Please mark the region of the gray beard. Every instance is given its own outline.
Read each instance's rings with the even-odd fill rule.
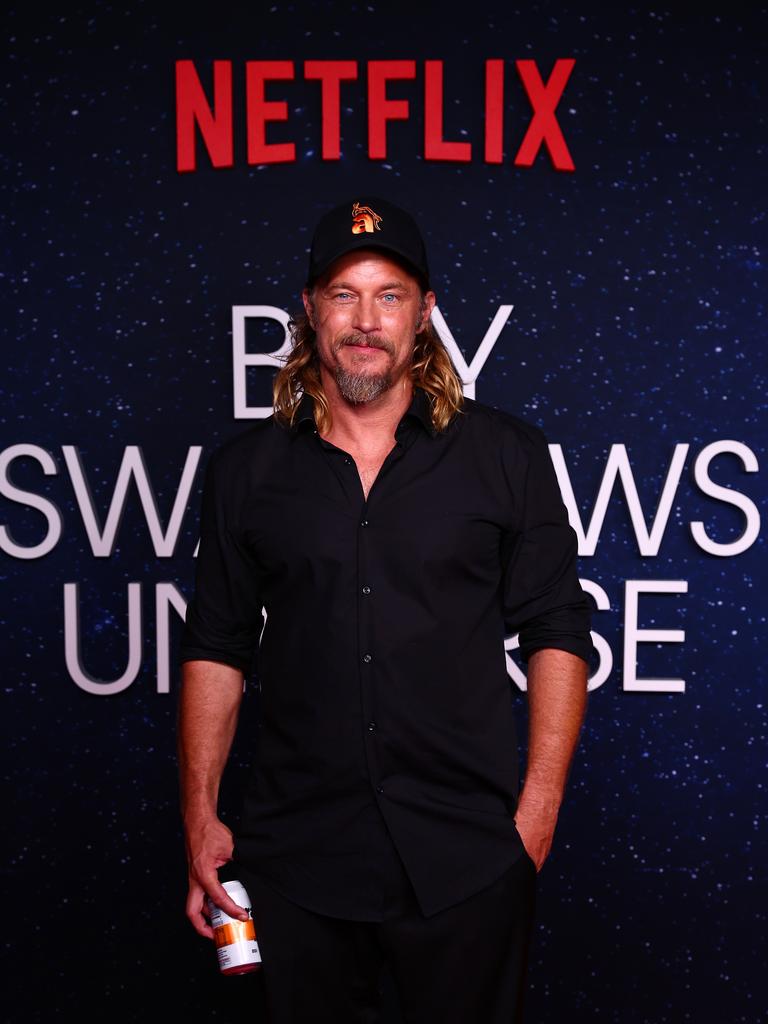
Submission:
[[[379,374],[361,374],[348,371],[337,365],[335,372],[336,382],[342,397],[351,404],[362,404],[373,401],[390,388],[392,384],[391,375],[387,373]]]

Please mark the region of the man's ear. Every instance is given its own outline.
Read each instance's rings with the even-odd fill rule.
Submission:
[[[424,294],[422,301],[421,316],[415,333],[419,333],[424,330],[429,322],[431,315],[436,303],[436,297],[434,292],[429,291]]]
[[[315,328],[314,317],[314,307],[310,289],[304,288],[302,295],[302,299],[306,314],[310,324],[313,329]]]

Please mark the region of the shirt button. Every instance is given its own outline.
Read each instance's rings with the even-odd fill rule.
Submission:
[[[372,660],[372,655],[369,653],[365,653],[363,656],[363,660],[366,664],[371,662]]]
[[[376,787],[376,790],[378,794],[383,794],[384,790],[383,786],[380,785]]]
[[[374,732],[376,728],[376,723],[372,721],[368,723],[367,728],[369,732]]]
[[[347,458],[344,459],[345,464],[350,465],[351,463],[351,459]]]
[[[365,519],[361,521],[360,526],[362,527],[366,527],[369,525],[368,520]]]
[[[364,595],[368,595],[372,592],[370,586],[367,585],[362,587],[362,592]]]

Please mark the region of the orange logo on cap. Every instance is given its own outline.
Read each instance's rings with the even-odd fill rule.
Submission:
[[[358,202],[354,202],[352,209],[352,215],[353,221],[351,230],[353,234],[370,233],[380,230],[381,216],[376,213],[368,206],[361,206]]]

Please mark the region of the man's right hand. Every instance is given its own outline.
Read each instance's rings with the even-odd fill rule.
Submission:
[[[186,914],[192,925],[201,936],[213,939],[213,931],[205,914],[207,909],[204,897],[209,896],[227,915],[240,920],[248,920],[248,912],[232,900],[218,879],[217,869],[232,860],[234,843],[231,830],[216,817],[201,824],[187,823],[186,830],[189,871],[189,888],[186,906]]]

